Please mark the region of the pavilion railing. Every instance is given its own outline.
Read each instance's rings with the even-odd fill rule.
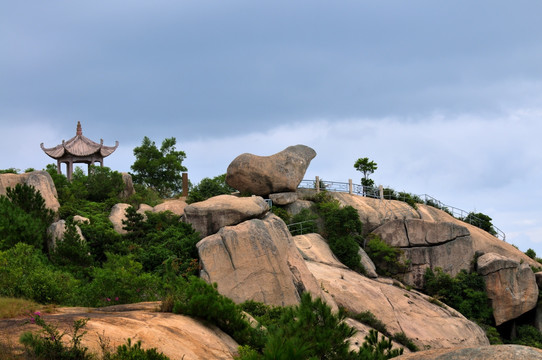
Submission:
[[[392,190],[373,187],[363,186],[359,184],[354,184],[350,179],[348,183],[323,180],[316,177],[316,180],[302,180],[297,188],[314,189],[317,191],[323,190],[335,192],[345,192],[349,193],[377,199],[393,200],[397,200],[409,203],[423,203],[434,207],[444,211],[456,218],[470,224],[481,228],[485,221],[477,217],[470,212],[445,204],[433,197],[427,194],[415,195],[403,192],[396,192]],[[506,236],[504,232],[496,226],[492,226],[489,233],[506,242]]]

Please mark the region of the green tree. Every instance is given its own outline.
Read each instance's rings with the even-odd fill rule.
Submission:
[[[86,180],[86,185],[88,193],[87,199],[99,202],[112,198],[113,199],[118,199],[119,195],[124,190],[124,184],[121,173],[114,171],[107,167],[103,167],[91,166],[89,174]]]
[[[493,226],[492,222],[492,218],[487,215],[480,213],[470,212],[463,220],[463,221],[473,225],[482,229],[486,231],[492,235],[496,235],[497,233]]]
[[[369,160],[366,156],[365,158],[360,158],[355,162],[354,167],[357,171],[363,172],[363,177],[361,180],[361,184],[364,187],[370,187],[374,186],[374,181],[371,179],[369,179],[369,175],[373,173],[377,168],[377,164],[373,161]],[[365,188],[363,191],[365,195]]]
[[[207,178],[202,179],[199,184],[193,187],[190,191],[187,201],[188,203],[192,203],[196,202],[203,201],[214,196],[225,194],[230,194],[236,190],[232,188],[225,182],[226,174],[222,174],[211,179]]]
[[[131,168],[134,172],[133,177],[133,181],[138,184],[142,184],[152,188],[158,192],[162,197],[171,197],[179,193],[182,189],[182,172],[188,169],[181,164],[187,155],[182,151],[177,151],[175,147],[177,141],[174,137],[164,139],[160,148],[157,148],[155,142],[145,136],[142,142],[141,146],[134,148],[133,152],[136,159]]]

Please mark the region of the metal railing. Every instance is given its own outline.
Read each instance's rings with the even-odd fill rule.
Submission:
[[[396,192],[391,189],[383,189],[372,187],[363,186],[358,184],[322,180],[317,178],[316,180],[302,180],[298,187],[299,188],[325,190],[335,192],[345,192],[349,193],[377,199],[393,200],[397,200],[413,204],[416,203],[422,203],[439,209],[446,212],[456,218],[478,227],[486,222],[471,213],[458,208],[445,204],[433,197],[427,194],[417,195],[401,192]],[[494,225],[489,233],[506,242],[506,236],[504,232]]]
[[[305,221],[289,224],[287,226],[289,231],[292,236],[301,235],[305,234],[306,233],[310,233],[315,232],[316,224],[315,220],[305,220]]]

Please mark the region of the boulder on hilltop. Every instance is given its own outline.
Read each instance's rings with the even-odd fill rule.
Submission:
[[[240,155],[231,162],[227,169],[226,180],[227,184],[243,193],[248,193],[256,195],[266,196],[273,193],[295,192],[303,177],[312,159],[316,156],[316,152],[310,147],[303,145],[290,146],[280,152],[270,156],[259,156],[247,153]]]
[[[13,188],[18,184],[25,184],[33,187],[38,190],[45,201],[45,206],[50,209],[56,212],[60,207],[57,191],[53,181],[49,173],[45,171],[34,171],[29,173],[19,174],[11,174],[13,173],[0,174],[0,195],[6,195],[8,187]]]

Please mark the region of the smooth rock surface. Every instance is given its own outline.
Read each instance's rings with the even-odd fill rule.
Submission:
[[[297,200],[297,193],[295,192],[285,192],[281,193],[277,193],[271,194],[269,196],[270,201],[271,200],[274,205],[280,205],[282,206],[287,205],[293,203]]]
[[[525,263],[521,264],[515,261],[494,253],[487,253],[478,258],[478,272],[483,275],[486,285],[486,291],[492,303],[494,317],[497,326],[502,324],[507,321],[514,319],[536,307],[539,294],[535,276],[528,264]]]
[[[315,296],[325,298],[318,284],[309,271],[294,243],[284,222],[275,215],[269,213],[262,219],[252,219],[237,225],[224,227],[217,233],[209,236],[200,241],[197,246],[201,263],[201,271],[200,276],[210,283],[217,283],[220,293],[239,303],[250,299],[272,305],[293,305],[298,303],[302,292],[309,291]]]
[[[97,309],[89,308],[55,308],[53,314],[43,313],[42,317],[46,322],[56,324],[61,331],[66,331],[70,334],[72,321],[83,318],[91,318],[83,329],[87,331],[82,340],[82,345],[88,347],[90,352],[101,356],[99,336],[109,341],[109,347],[112,352],[117,346],[125,344],[127,339],[131,338],[133,344],[140,340],[144,349],[155,348],[173,360],[232,360],[237,353],[238,344],[229,336],[216,327],[186,316],[169,313],[157,312],[158,303],[140,303],[138,304],[120,305]],[[15,351],[21,352],[24,348],[19,342],[19,338],[24,331],[38,332],[40,329],[37,325],[29,323],[27,317],[17,319],[0,319],[0,343],[15,346]],[[62,339],[68,342],[69,334]]]
[[[123,229],[122,221],[127,219],[126,214],[126,210],[132,205],[124,203],[118,203],[113,206],[109,215],[109,219],[113,225],[115,231],[120,234],[126,234],[127,231]]]
[[[247,153],[240,155],[231,162],[227,169],[226,180],[227,184],[243,193],[248,193],[262,196],[266,196],[273,193],[290,192],[295,192],[305,173],[312,159],[316,156],[316,152],[310,147],[303,145],[291,146],[280,152],[270,156],[259,156]]]
[[[182,199],[169,199],[167,200],[166,200],[162,203],[157,205],[153,208],[153,212],[158,212],[169,211],[176,215],[182,216],[187,205],[186,201]]]
[[[34,171],[29,173],[19,174],[0,174],[0,195],[5,195],[8,187],[14,188],[18,184],[26,184],[32,186],[39,191],[42,197],[44,198],[46,207],[56,212],[60,207],[58,196],[54,183],[48,172],[44,171]]]
[[[494,345],[490,346],[444,349],[423,351],[404,355],[394,358],[398,360],[538,360],[542,359],[542,350],[530,347],[518,345]]]
[[[135,194],[135,190],[133,184],[132,177],[129,173],[123,172],[120,174],[122,175],[122,179],[124,183],[124,188],[120,195],[121,200],[125,200],[127,199],[131,196]]]
[[[263,217],[269,211],[269,207],[262,197],[257,196],[247,197],[238,197],[231,195],[219,195],[206,200],[188,205],[184,209],[185,221],[191,224],[196,231],[199,232],[202,238],[214,234],[219,231],[222,227],[236,225],[246,220]]]
[[[60,220],[53,223],[48,227],[47,232],[49,236],[48,243],[48,248],[50,252],[56,247],[56,243],[64,239],[64,234],[66,230],[66,220]],[[79,226],[75,225],[76,230],[81,240],[82,241],[86,241]]]

